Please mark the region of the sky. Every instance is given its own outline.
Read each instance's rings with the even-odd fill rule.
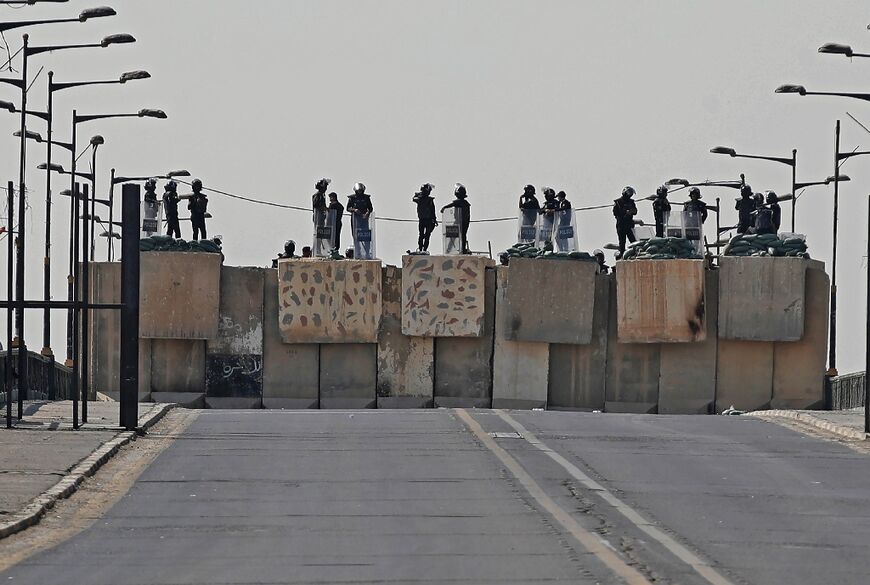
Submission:
[[[54,70],[56,82],[117,78],[123,71],[146,69],[153,79],[55,93],[56,139],[69,140],[72,108],[83,114],[135,112],[146,106],[166,110],[168,120],[122,119],[80,124],[78,137],[105,136],[98,153],[98,195],[106,197],[111,167],[121,175],[152,175],[185,168],[211,188],[265,201],[307,207],[317,178],[328,177],[343,202],[357,180],[366,184],[379,217],[414,218],[413,194],[424,181],[435,184],[436,205],[449,203],[456,181],[466,185],[474,219],[512,217],[525,184],[565,190],[575,207],[609,204],[627,184],[646,196],[668,178],[737,179],[742,171],[755,190],[790,191],[789,166],[709,154],[711,146],[725,145],[747,154],[786,156],[798,148],[798,182],[817,181],[833,174],[834,121],[842,119],[842,150],[870,150],[870,133],[849,118],[848,113],[870,128],[870,102],[839,98],[773,94],[782,83],[801,83],[811,90],[870,91],[870,60],[816,53],[824,42],[841,42],[870,53],[870,8],[859,0],[737,0],[728,3],[691,0],[472,0],[259,0],[255,2],[216,0],[101,0],[118,10],[114,18],[27,28],[32,46],[98,41],[107,34],[126,32],[138,38],[135,44],[43,54],[31,58],[30,108],[45,109],[47,71]],[[841,186],[840,206],[838,366],[841,372],[863,370],[869,158],[850,159],[841,169],[854,180]],[[210,194],[209,235],[222,234],[227,265],[268,266],[287,238],[305,246],[312,239],[310,214]],[[44,146],[28,144],[27,298],[41,298],[45,211]],[[808,189],[798,203],[796,232],[806,234],[812,256],[831,265],[832,191],[827,186]],[[378,256],[392,265],[417,244],[415,223],[380,222],[377,227]],[[616,239],[612,214],[606,209],[578,213],[579,246],[590,251]],[[65,299],[68,202],[56,200],[54,211],[53,296]],[[0,6],[0,21],[66,17],[99,4],[75,0],[16,9]],[[469,236],[472,249],[502,251],[516,241],[514,222],[473,224]],[[18,178],[17,116],[0,116],[0,174],[2,184]],[[704,189],[705,200],[723,197],[722,225],[736,224],[732,190]],[[41,348],[41,314],[29,312],[25,336],[31,349]],[[52,324],[55,354],[64,355],[64,314],[58,312]],[[14,87],[0,84],[0,99],[21,102]],[[23,28],[5,34],[13,53],[20,45]],[[640,217],[652,221],[651,204],[643,203]],[[44,133],[44,123],[34,118],[28,128]],[[61,151],[54,158],[69,169],[68,156]],[[105,240],[99,241],[97,260],[105,259]],[[5,239],[0,265],[5,285]],[[57,177],[54,192],[69,185]]]

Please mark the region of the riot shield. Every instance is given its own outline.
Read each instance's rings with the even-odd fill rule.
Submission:
[[[313,236],[312,255],[315,257],[327,257],[334,246],[335,218],[335,210],[324,210],[313,210]]]
[[[561,210],[557,210],[555,214],[556,223],[554,233],[555,244],[554,249],[559,252],[572,252],[577,251],[577,237],[575,219],[575,213],[573,209],[565,209]]]
[[[160,200],[150,201],[146,200],[142,202],[142,223],[141,238],[147,238],[156,235],[161,235],[162,231],[162,206]]]
[[[463,250],[462,231],[462,210],[455,208],[448,208],[442,212],[442,221],[441,221],[443,241],[443,253],[446,255],[455,255],[462,254]]]
[[[535,209],[523,209],[519,209],[517,242],[522,243],[535,243],[538,235],[539,210]]]
[[[682,220],[682,214],[673,214],[669,211],[667,214],[665,224],[665,236],[673,238],[684,238],[684,234]]]
[[[554,230],[556,223],[556,214],[559,213],[555,210],[543,210],[539,218],[537,236],[536,247],[543,248],[548,244],[552,244],[554,235]]]
[[[366,217],[360,214],[355,213],[351,215],[352,223],[352,235],[354,243],[354,258],[365,260],[372,260],[376,258],[375,242],[375,217],[373,213]]]
[[[704,255],[703,226],[702,216],[701,211],[684,209],[682,213],[682,217],[683,237],[691,242],[695,248],[696,252],[700,255]]]

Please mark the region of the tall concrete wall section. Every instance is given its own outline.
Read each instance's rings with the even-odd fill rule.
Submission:
[[[320,348],[320,407],[324,409],[363,409],[376,407],[377,363],[377,344],[322,344]]]
[[[798,341],[803,336],[805,307],[805,278],[808,261],[798,258],[772,257],[721,257],[719,307],[719,337],[723,339],[753,341]]]
[[[598,269],[595,261],[565,261],[512,258],[503,286],[506,292],[497,312],[497,320],[505,340],[573,344],[589,344],[592,338],[595,280]]]
[[[437,337],[479,337],[484,335],[484,281],[485,267],[494,265],[490,259],[476,256],[409,256],[403,256],[402,277],[403,288],[402,299],[402,334],[410,336]]]
[[[382,312],[381,261],[351,260],[336,261],[303,259],[299,260],[280,260],[279,265],[279,326],[284,343],[376,343]]]
[[[244,267],[225,267],[221,270],[218,336],[207,341],[206,366],[206,403],[209,408],[258,408],[262,406],[263,365],[264,269]]]
[[[508,284],[508,267],[497,267],[496,272],[496,324],[493,361],[493,391],[492,408],[524,409],[545,408],[547,401],[549,357],[549,344],[545,343],[509,340],[504,326],[505,320],[499,318],[500,313],[507,310],[509,289]]]
[[[665,344],[660,345],[660,369],[658,414],[707,414],[713,411],[716,387],[717,341],[716,328],[718,309],[718,271],[706,271],[706,340],[697,343]]]
[[[643,343],[625,343],[617,338],[617,306],[621,299],[617,297],[619,272],[623,269],[623,264],[637,264],[657,261],[635,261],[633,262],[620,262],[617,271],[617,278],[611,281],[611,299],[616,299],[616,303],[611,302],[608,335],[608,345],[605,392],[605,411],[610,412],[637,413],[655,413],[657,409],[660,372],[660,348],[659,344]]]
[[[317,408],[319,404],[319,346],[315,344],[284,344],[278,327],[278,270],[266,268],[264,277],[263,298],[264,315],[263,320],[263,407],[278,409],[300,409]]]
[[[435,340],[435,394],[434,401],[436,407],[472,407],[487,408],[491,406],[492,398],[492,383],[493,333],[495,313],[495,270],[491,268],[485,270],[483,303],[485,310],[481,337],[440,337]]]
[[[140,337],[164,339],[211,339],[217,335],[221,265],[222,259],[220,254],[179,252],[147,252],[140,255]]]
[[[594,311],[592,327],[592,337],[588,345],[550,344],[549,373],[548,408],[558,410],[605,410],[605,392],[610,304],[615,301],[611,298],[611,282],[616,277],[602,274],[596,277]]]
[[[829,328],[830,280],[823,268],[823,263],[811,262],[806,273],[806,316],[803,339],[796,342],[774,342],[774,368],[772,409],[807,409],[824,407],[824,375],[826,367]]]
[[[159,402],[176,402],[204,406],[206,360],[206,341],[200,340],[152,339],[151,344],[151,382],[152,398]]]
[[[703,341],[706,334],[704,323],[705,294],[704,289],[704,260],[630,260],[617,263],[617,313],[619,341],[623,343],[678,343]]]
[[[728,340],[720,338],[718,342],[718,365],[715,412],[720,413],[731,406],[741,410],[757,410],[771,408],[774,361],[774,344],[770,342],[761,342]]]
[[[433,405],[434,379],[434,338],[402,336],[401,319],[402,270],[396,267],[386,266],[383,270],[383,314],[377,352],[377,408],[427,408]]]

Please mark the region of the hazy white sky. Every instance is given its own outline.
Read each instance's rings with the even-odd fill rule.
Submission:
[[[99,154],[98,192],[105,197],[111,166],[123,175],[155,174],[185,167],[211,187],[275,202],[308,205],[315,180],[328,175],[343,201],[357,180],[368,185],[377,214],[411,218],[415,212],[410,198],[422,182],[434,182],[436,203],[449,202],[455,181],[467,185],[474,218],[512,215],[525,183],[565,189],[575,206],[608,203],[629,183],[645,195],[669,177],[736,179],[742,170],[754,189],[790,190],[788,166],[710,155],[709,148],[722,143],[745,153],[787,156],[798,148],[798,181],[821,180],[832,173],[834,120],[843,118],[843,150],[870,149],[870,135],[847,117],[848,111],[870,127],[870,102],[773,94],[780,83],[795,82],[817,90],[870,91],[870,61],[815,53],[823,42],[842,42],[870,52],[870,10],[865,2],[840,0],[709,1],[451,0],[432,2],[400,0],[256,0],[100,0],[116,8],[119,16],[82,23],[29,28],[33,45],[96,41],[109,33],[130,32],[138,44],[34,56],[31,71],[45,67],[30,93],[32,108],[45,107],[45,72],[55,70],[57,81],[114,78],[127,69],[148,69],[154,79],[117,86],[75,89],[56,94],[56,137],[69,139],[69,114],[137,111],[141,106],[165,108],[169,120],[116,120],[80,125],[80,137],[102,134],[107,139]],[[870,157],[852,159],[842,169],[854,179],[841,189],[840,303],[840,370],[863,369],[864,260]],[[285,240],[310,241],[310,218],[304,213],[260,206],[211,195],[209,234],[224,234],[227,264],[266,266]],[[28,298],[41,298],[45,176],[34,168],[44,157],[44,147],[29,144],[28,182],[30,189]],[[807,233],[813,257],[831,261],[831,190],[817,186],[799,202],[797,231]],[[380,223],[378,229],[379,256],[394,265],[416,242],[415,224]],[[615,239],[612,215],[606,209],[578,216],[581,247],[589,251]],[[503,250],[515,240],[514,224],[473,224],[470,239],[473,249]],[[0,117],[0,178],[17,180],[16,116]],[[65,299],[67,201],[56,204],[55,296]],[[62,4],[0,10],[0,20],[60,17],[97,4],[74,0]],[[733,191],[706,190],[704,199],[725,198],[723,225],[734,224]],[[41,347],[40,317],[28,313],[28,346]],[[54,352],[63,356],[63,315],[56,314]],[[0,86],[0,99],[20,101],[12,86]],[[23,30],[5,36],[17,48]],[[641,216],[652,220],[651,206],[644,204]],[[45,132],[38,119],[30,128]],[[0,261],[5,279],[5,248]]]

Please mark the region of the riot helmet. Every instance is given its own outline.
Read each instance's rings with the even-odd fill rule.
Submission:
[[[630,186],[626,186],[622,191],[622,197],[625,198],[631,198],[635,196],[636,192],[634,188]]]

